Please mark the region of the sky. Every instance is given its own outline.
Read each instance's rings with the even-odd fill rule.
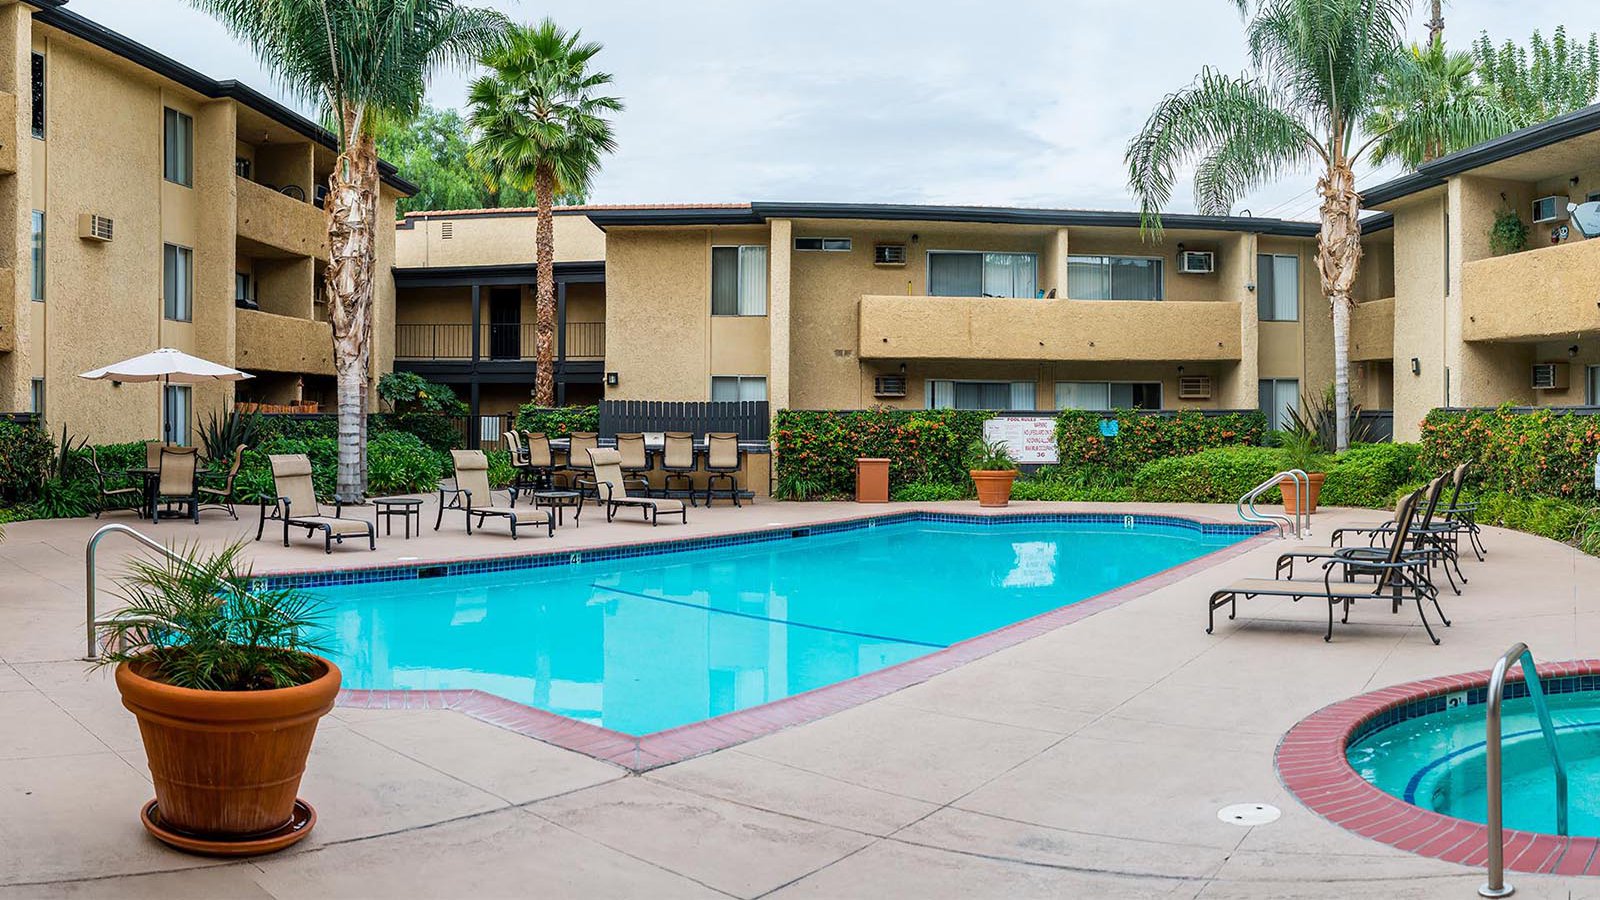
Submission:
[[[1205,65],[1240,73],[1248,66],[1239,16],[1230,0],[1146,0],[1142,3],[1059,0],[1031,2],[947,0],[860,0],[847,4],[710,0],[466,0],[499,8],[520,22],[547,16],[605,45],[596,66],[610,72],[627,108],[615,121],[619,148],[605,163],[589,199],[609,203],[780,201],[926,203],[1133,210],[1122,157],[1125,145],[1162,95],[1189,84]],[[235,78],[305,110],[221,26],[178,0],[70,0],[68,7],[215,78]],[[1600,31],[1600,3],[1546,0],[1450,0],[1445,8],[1447,42],[1462,48],[1484,30],[1498,43],[1565,24],[1570,34]],[[1234,206],[1258,216],[1315,218],[1314,179],[1308,172],[1263,188]],[[462,106],[471,72],[445,71],[433,77],[428,100],[436,106]],[[1176,191],[1170,211],[1193,210],[1186,177]],[[1418,0],[1410,32],[1425,38],[1426,1]],[[1358,172],[1367,186],[1398,173]]]

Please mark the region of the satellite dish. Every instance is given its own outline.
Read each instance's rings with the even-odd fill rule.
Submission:
[[[1600,201],[1592,201],[1573,206],[1570,210],[1570,220],[1586,238],[1593,238],[1600,237]]]

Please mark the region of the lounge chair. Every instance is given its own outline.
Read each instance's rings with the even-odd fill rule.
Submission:
[[[659,517],[662,513],[678,515],[686,525],[686,506],[678,499],[630,496],[621,468],[621,455],[616,449],[597,449],[590,451],[595,480],[584,485],[593,489],[600,502],[605,506],[608,523],[612,520],[617,510],[624,506],[640,508],[644,512],[645,520],[654,526],[659,524]],[[583,501],[580,496],[580,515]]]
[[[1454,469],[1450,499],[1437,512],[1437,516],[1450,529],[1449,539],[1456,548],[1457,557],[1459,557],[1459,538],[1465,534],[1477,560],[1483,561],[1486,551],[1481,540],[1481,530],[1476,522],[1477,504],[1461,504],[1460,497],[1471,463],[1463,462]]]
[[[1282,551],[1278,557],[1275,574],[1278,579],[1294,578],[1294,565],[1296,561],[1314,562],[1334,558],[1383,561],[1391,549],[1388,543],[1378,544],[1380,538],[1394,536],[1393,519],[1383,525],[1373,527],[1371,545],[1362,547],[1301,545]],[[1439,551],[1424,541],[1420,531],[1422,523],[1414,519],[1410,531],[1413,547],[1403,549],[1408,556],[1420,556],[1431,560],[1437,558]],[[1422,490],[1422,508],[1435,508],[1447,476],[1439,475]],[[1380,574],[1380,570],[1360,571],[1351,567],[1344,572],[1347,578],[1363,575],[1376,576]],[[1334,540],[1339,540],[1344,532],[1355,529],[1341,529],[1335,532]],[[1451,579],[1452,588],[1458,596],[1460,591]]]
[[[221,478],[221,486],[209,486],[202,484],[198,489],[203,507],[224,509],[236,520],[238,519],[234,505],[234,483],[242,462],[242,455],[248,445],[240,444],[235,448],[228,471]],[[213,480],[219,476],[212,475]]]
[[[1459,565],[1454,524],[1448,524],[1437,518],[1441,498],[1445,484],[1465,471],[1458,467],[1458,472],[1442,473],[1429,482],[1426,488],[1420,516],[1411,526],[1411,538],[1418,550],[1430,550],[1434,562],[1443,562],[1447,580],[1456,594],[1461,594],[1456,582],[1457,577],[1465,584],[1467,580]],[[1336,546],[1342,546],[1347,535],[1366,535],[1370,546],[1375,546],[1380,538],[1394,533],[1395,519],[1376,526],[1338,528],[1331,534],[1331,543]]]
[[[465,513],[467,534],[472,534],[473,516],[477,516],[480,529],[489,516],[506,519],[513,541],[518,537],[518,526],[531,524],[545,526],[549,536],[553,537],[555,526],[552,510],[540,508],[518,508],[496,505],[497,498],[489,483],[487,456],[480,450],[451,450],[455,471],[455,488],[440,487],[440,503],[435,529],[440,529],[445,508],[460,509]],[[509,505],[511,492],[506,491]]]
[[[199,520],[199,499],[197,485],[197,452],[195,447],[183,447],[165,446],[159,450],[159,471],[153,507],[152,524],[162,519],[162,508],[180,507],[186,510],[185,516],[197,524]]]
[[[1328,603],[1328,623],[1325,641],[1331,641],[1335,606],[1344,606],[1342,621],[1347,623],[1350,606],[1357,600],[1388,599],[1395,603],[1408,599],[1416,603],[1420,619],[1431,641],[1437,646],[1439,639],[1433,632],[1425,614],[1424,600],[1432,603],[1440,619],[1447,627],[1450,623],[1437,604],[1437,593],[1426,577],[1427,559],[1404,554],[1421,492],[1417,491],[1405,498],[1397,505],[1395,520],[1396,528],[1387,556],[1381,560],[1359,560],[1335,557],[1324,560],[1322,580],[1243,579],[1213,591],[1209,598],[1207,634],[1213,633],[1215,610],[1229,606],[1229,620],[1236,618],[1238,596],[1249,598],[1257,596],[1287,597],[1296,602],[1303,598],[1322,598]],[[1352,567],[1359,571],[1374,570],[1380,573],[1374,583],[1363,583],[1344,580],[1344,572]]]
[[[743,454],[738,445],[738,435],[733,433],[712,433],[707,435],[707,454],[705,468],[707,475],[705,499],[708,508],[712,506],[714,484],[724,480],[728,486],[727,492],[736,507],[741,506],[736,475],[742,468]]]
[[[290,527],[305,527],[309,538],[319,530],[323,532],[325,553],[331,554],[334,542],[342,544],[344,538],[366,536],[369,542],[369,549],[375,550],[375,523],[360,519],[346,519],[342,517],[342,503],[336,500],[334,514],[328,517],[316,496],[309,457],[303,454],[283,454],[268,456],[273,475],[275,499],[272,518],[282,520],[284,524],[284,546],[289,546]],[[261,539],[267,517],[268,504],[262,503],[257,539]]]
[[[142,488],[129,486],[110,488],[109,481],[98,461],[96,449],[89,446],[90,462],[96,479],[97,491],[95,518],[99,518],[102,512],[120,509],[127,509],[142,513],[145,508],[145,496]]]

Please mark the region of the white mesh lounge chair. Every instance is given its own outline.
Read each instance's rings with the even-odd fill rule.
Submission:
[[[334,542],[342,543],[345,538],[367,537],[370,550],[375,550],[375,525],[367,520],[342,518],[342,503],[336,502],[333,516],[328,516],[316,497],[309,458],[303,454],[268,455],[273,474],[275,498],[273,518],[281,518],[284,524],[284,545],[289,546],[290,527],[306,527],[308,538],[320,530],[323,534],[325,553],[331,553]],[[257,539],[261,539],[267,515],[268,504],[262,503]]]
[[[686,525],[686,508],[684,503],[679,499],[630,496],[621,466],[622,456],[616,449],[591,449],[589,453],[594,473],[594,481],[582,484],[594,489],[601,504],[605,506],[608,523],[612,520],[617,510],[624,506],[640,508],[644,512],[645,520],[657,526],[660,514],[678,515]],[[582,500],[580,496],[580,515]]]
[[[517,539],[519,526],[529,525],[544,526],[549,537],[554,535],[554,519],[549,509],[537,508],[511,508],[511,491],[502,492],[508,505],[504,506],[496,505],[499,498],[489,485],[487,456],[480,450],[451,450],[455,471],[455,488],[440,487],[440,504],[435,530],[440,529],[445,508],[459,509],[465,512],[467,534],[472,534],[473,519],[476,515],[480,529],[489,516],[506,519],[513,540]]]

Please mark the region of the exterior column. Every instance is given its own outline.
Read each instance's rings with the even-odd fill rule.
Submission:
[[[470,345],[472,369],[475,373],[481,354],[481,286],[475,282],[471,286],[471,322]]]
[[[768,400],[771,414],[790,407],[791,393],[790,373],[791,367],[790,346],[791,300],[790,289],[791,283],[792,223],[788,220],[773,220],[770,227],[769,248],[769,276],[770,282],[768,303],[769,349]]]
[[[556,406],[565,406],[566,369],[567,293],[567,283],[558,279],[556,286],[557,314],[556,333],[556,358],[554,371]]]

